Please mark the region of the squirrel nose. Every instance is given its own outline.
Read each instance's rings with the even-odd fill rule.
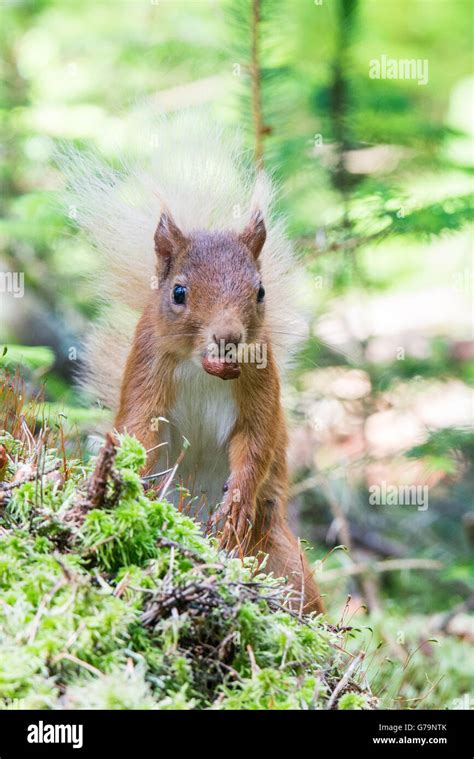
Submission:
[[[242,338],[242,332],[229,332],[225,333],[219,334],[214,333],[213,338],[214,342],[219,346],[220,346],[222,340],[225,345],[232,344],[237,346],[240,342]]]

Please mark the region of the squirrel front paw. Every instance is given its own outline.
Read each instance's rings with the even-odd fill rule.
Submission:
[[[255,512],[255,507],[251,504],[249,507],[249,500],[242,498],[240,489],[236,488],[227,488],[225,498],[218,510],[215,516],[215,523],[221,528],[220,541],[220,546],[223,550],[230,551],[236,549],[244,554],[249,544],[251,531]]]

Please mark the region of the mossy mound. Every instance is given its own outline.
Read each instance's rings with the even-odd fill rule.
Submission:
[[[56,451],[25,447],[5,432],[0,438],[4,453],[0,487],[0,708],[105,709],[276,709],[375,708],[375,702],[356,668],[348,669],[352,658],[344,652],[344,631],[333,628],[320,618],[301,617],[287,609],[291,590],[281,580],[257,573],[255,560],[230,558],[220,553],[214,540],[204,537],[196,523],[150,491],[145,494],[139,473],[146,453],[136,440],[124,435],[118,448],[103,449],[96,462],[87,465],[58,457]]]

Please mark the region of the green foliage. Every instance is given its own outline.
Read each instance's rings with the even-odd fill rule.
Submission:
[[[44,346],[0,345],[0,367],[4,369],[11,369],[19,366],[30,370],[41,369],[48,369],[54,362],[54,353],[51,348]]]
[[[346,692],[339,700],[338,705],[338,709],[343,710],[362,710],[367,708],[367,697],[363,694],[352,692]]]
[[[313,676],[295,677],[287,674],[283,674],[274,669],[265,669],[256,673],[253,677],[242,680],[234,689],[224,689],[225,696],[220,704],[220,708],[229,710],[269,710],[315,709],[321,707],[321,696],[326,695],[321,690],[321,682]]]
[[[39,425],[45,424],[57,426],[60,425],[65,428],[69,437],[79,430],[87,431],[92,427],[99,428],[105,425],[109,425],[111,421],[111,415],[108,410],[94,406],[84,407],[63,402],[46,402],[36,401],[26,405],[26,412],[33,417]],[[50,390],[52,383],[52,377],[49,376],[46,383],[46,388]]]
[[[466,644],[459,638],[441,633],[431,634],[425,617],[418,614],[408,616],[390,606],[383,616],[380,612],[372,614],[365,632],[360,631],[360,635],[366,635],[367,655],[369,659],[368,674],[373,689],[379,696],[381,708],[412,709],[450,709],[467,708],[460,705],[465,694],[471,692],[474,675],[474,661],[466,653]],[[394,642],[401,643],[407,655],[400,661],[394,649]],[[342,696],[339,708],[345,703]],[[361,643],[360,638],[356,641],[358,648]]]
[[[431,433],[428,440],[424,443],[414,447],[409,450],[406,455],[411,458],[423,459],[434,469],[444,468],[449,471],[453,471],[453,460],[460,457],[464,457],[466,461],[474,459],[474,432],[467,428],[452,428],[443,428]]]

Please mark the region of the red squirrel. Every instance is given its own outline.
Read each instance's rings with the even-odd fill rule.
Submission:
[[[312,572],[299,543],[287,524],[288,476],[287,456],[288,434],[281,399],[278,353],[287,350],[294,318],[283,310],[291,296],[292,255],[281,221],[267,215],[269,183],[263,176],[253,178],[240,153],[217,128],[202,123],[199,136],[191,138],[199,123],[182,117],[160,124],[161,151],[159,160],[148,169],[117,175],[102,168],[91,177],[90,168],[81,158],[81,172],[74,171],[75,155],[68,165],[80,219],[110,263],[102,278],[104,299],[141,312],[132,337],[122,335],[120,308],[111,311],[90,342],[89,361],[92,386],[105,385],[105,398],[116,408],[115,429],[136,435],[148,451],[146,474],[155,473],[180,461],[175,480],[197,500],[195,516],[207,525],[212,516],[222,549],[239,555],[268,556],[263,568],[277,576],[285,576],[296,590],[294,607],[322,613],[324,607]],[[131,206],[125,191],[132,184],[141,188],[145,202]],[[136,268],[148,277],[148,287],[136,284]],[[134,221],[141,244],[132,245]],[[149,254],[138,254],[147,247],[154,255],[154,264]]]

